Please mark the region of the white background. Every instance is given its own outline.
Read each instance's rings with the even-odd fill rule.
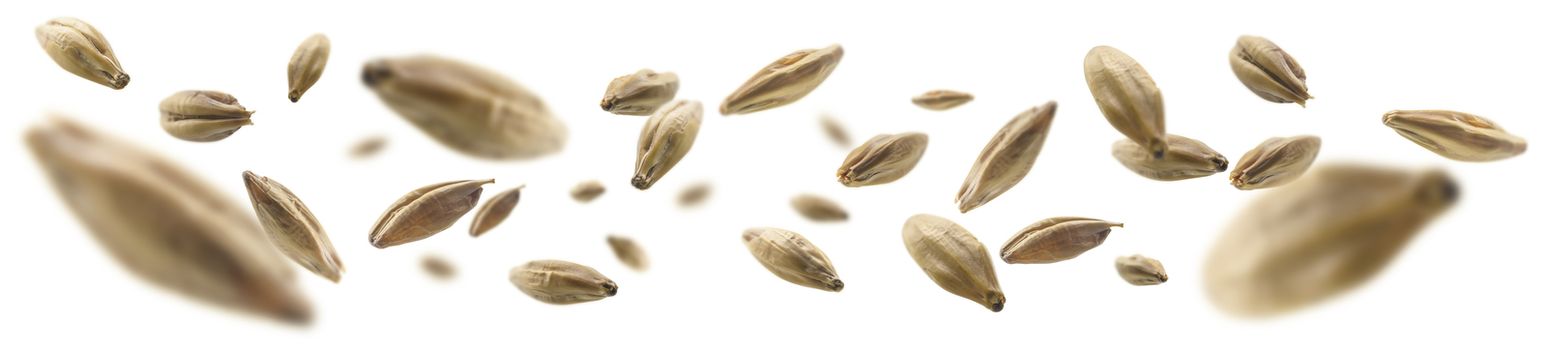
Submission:
[[[770,2],[540,2],[481,4],[437,0],[406,3],[285,1],[147,3],[127,1],[25,1],[8,4],[0,17],[0,95],[5,100],[0,147],[6,182],[4,243],[0,245],[0,348],[415,348],[444,345],[460,348],[870,348],[874,347],[1035,348],[1150,346],[1165,348],[1443,347],[1539,347],[1547,289],[1542,281],[1541,150],[1493,163],[1454,163],[1423,150],[1380,124],[1380,115],[1391,109],[1452,109],[1483,115],[1533,142],[1543,139],[1541,10],[1459,2],[1286,2],[1200,4],[1076,2],[1050,4]],[[1081,73],[1083,56],[1093,45],[1114,45],[1144,64],[1166,96],[1168,131],[1203,140],[1235,161],[1265,137],[1313,134],[1324,138],[1320,161],[1375,161],[1400,167],[1445,167],[1461,180],[1463,198],[1365,288],[1301,312],[1266,320],[1238,320],[1216,310],[1203,295],[1200,264],[1227,219],[1257,193],[1235,191],[1221,175],[1174,183],[1153,182],[1128,172],[1108,155],[1119,136],[1095,109]],[[296,269],[303,288],[317,308],[315,324],[303,329],[207,307],[136,279],[118,266],[64,208],[23,146],[19,134],[51,111],[66,114],[174,158],[247,205],[239,173],[249,169],[282,182],[304,199],[328,230],[348,269],[339,285]],[[358,80],[367,59],[427,52],[462,59],[501,72],[539,93],[572,131],[564,152],[528,163],[473,160],[441,147],[387,109]],[[1125,222],[1104,245],[1075,260],[1049,265],[995,265],[1009,302],[997,314],[937,288],[911,261],[899,237],[903,220],[917,212],[941,215],[963,224],[995,252],[1018,228],[1049,216],[1080,215]],[[683,82],[678,97],[703,101],[708,112],[691,154],[648,192],[628,186],[641,117],[611,116],[596,106],[609,79],[642,68],[676,72]],[[367,231],[382,209],[407,191],[433,182],[493,177],[488,194],[526,183],[523,199],[509,220],[480,239],[469,238],[466,219],[432,239],[381,250],[367,244]],[[1049,139],[1030,175],[1006,195],[968,214],[957,214],[952,198],[983,144],[1009,117],[1051,99],[1060,103]],[[750,115],[721,118],[718,103],[757,69],[791,51],[842,43],[847,54],[828,81],[799,103]],[[847,151],[824,139],[816,121],[823,112],[836,116],[859,141],[879,133],[922,131],[930,134],[929,150],[913,173],[893,184],[855,189],[839,186],[833,173]],[[92,23],[108,38],[133,82],[116,92],[68,74],[48,59],[33,38],[33,27],[55,16],[74,16]],[[839,294],[786,284],[759,267],[738,240],[742,229],[770,225],[802,233],[829,254],[848,287]],[[1295,56],[1307,71],[1313,99],[1307,108],[1263,101],[1241,86],[1228,68],[1227,53],[1241,33],[1266,36]],[[161,98],[184,88],[226,91],[257,112],[251,125],[224,141],[204,144],[176,140],[159,129],[156,107]],[[508,268],[547,257],[593,265],[622,286],[616,297],[580,306],[549,306],[522,295],[505,279]],[[298,104],[286,101],[285,65],[296,45],[315,31],[328,34],[334,46],[326,73]],[[1112,271],[1112,258],[1134,252],[1157,257],[1171,270],[1172,282],[1156,287],[1129,287]],[[829,196],[853,212],[847,224],[813,224],[790,210],[787,199],[803,191]],[[623,268],[603,242],[607,233],[631,235],[647,249],[655,266],[644,274]],[[978,100],[953,110],[933,113],[909,104],[909,97],[939,87],[971,92]],[[715,185],[707,207],[683,212],[674,205],[678,190],[700,179]],[[456,280],[440,284],[417,268],[425,253],[447,255],[461,271]],[[390,137],[378,158],[354,162],[346,154],[353,142],[375,133]],[[566,195],[573,183],[595,177],[609,190],[592,204],[577,204]]]

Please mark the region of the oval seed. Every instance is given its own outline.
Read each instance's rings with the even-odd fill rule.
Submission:
[[[476,214],[470,227],[470,234],[474,237],[478,237],[492,229],[505,220],[510,214],[519,201],[521,192],[525,185],[520,185],[516,187],[500,193],[490,198]]]
[[[60,197],[84,226],[121,266],[147,282],[220,306],[299,324],[308,323],[313,310],[295,282],[293,269],[265,238],[261,228],[241,206],[181,167],[146,150],[87,128],[83,124],[56,116],[26,130],[24,140]]]
[[[837,176],[840,183],[848,187],[858,187],[885,184],[896,181],[911,171],[921,159],[928,144],[928,135],[915,132],[898,134],[880,134],[870,139],[851,152],[840,166]]]
[[[1042,105],[1029,109],[1013,118],[999,130],[983,149],[957,193],[956,200],[960,212],[965,213],[987,203],[1012,188],[1028,174],[1036,160],[1048,135],[1057,105],[1055,101],[1050,101]]]
[[[1174,181],[1208,176],[1227,170],[1229,162],[1225,157],[1201,142],[1190,138],[1169,134],[1165,138],[1168,151],[1160,158],[1154,158],[1146,148],[1126,138],[1116,141],[1112,146],[1112,155],[1126,168],[1139,175],[1150,179],[1162,181]]]
[[[392,110],[440,143],[466,155],[493,160],[527,159],[554,153],[562,149],[567,139],[567,127],[552,115],[540,97],[500,74],[462,62],[434,56],[422,55],[409,57],[376,59],[365,64],[362,75],[364,83]]]
[[[793,52],[762,68],[727,97],[722,103],[719,110],[721,115],[726,116],[751,113],[786,105],[797,101],[816,89],[834,70],[843,56],[843,48],[839,45],[835,44],[821,49],[806,49]]]
[[[633,240],[627,237],[616,235],[609,235],[606,239],[608,244],[620,261],[625,265],[636,271],[644,271],[648,269],[648,260],[642,248]]]
[[[678,199],[678,205],[684,208],[697,206],[704,202],[711,193],[712,188],[709,182],[701,181],[692,184],[683,189],[679,194]]]
[[[1317,157],[1322,140],[1316,136],[1305,135],[1285,138],[1277,137],[1269,138],[1255,148],[1243,155],[1230,175],[1231,184],[1241,190],[1252,190],[1279,186],[1290,182],[1298,178],[1308,169]]]
[[[1419,171],[1349,164],[1321,165],[1301,179],[1281,188],[1260,195],[1245,207],[1220,235],[1205,263],[1204,279],[1206,290],[1213,304],[1229,314],[1260,317],[1283,314],[1312,305],[1353,289],[1377,275],[1425,225],[1448,210],[1460,196],[1455,179],[1442,170]]]
[[[1020,230],[1002,246],[1001,257],[1004,262],[1011,264],[1046,264],[1072,259],[1102,244],[1110,233],[1112,227],[1124,227],[1122,223],[1078,217],[1054,217],[1034,223]]]
[[[468,180],[444,182],[421,187],[402,196],[387,209],[374,224],[369,237],[372,245],[378,248],[384,248],[421,240],[447,229],[476,205],[481,194],[483,185],[493,183],[493,179],[486,180]]]
[[[640,133],[634,175],[630,183],[637,189],[644,190],[649,188],[677,164],[691,149],[697,136],[702,117],[702,104],[696,101],[680,100],[667,105],[661,109],[646,122]]]
[[[842,208],[839,204],[826,198],[811,194],[800,194],[791,199],[791,204],[798,213],[810,220],[818,222],[846,221],[849,216],[848,212]]]
[[[1157,260],[1139,255],[1132,255],[1118,257],[1115,262],[1115,266],[1120,276],[1127,282],[1133,285],[1139,286],[1156,285],[1164,283],[1168,281],[1168,276],[1162,264]]]
[[[677,75],[670,72],[664,72],[658,73],[648,69],[642,69],[632,74],[618,77],[610,82],[600,103],[601,108],[605,111],[620,115],[651,115],[660,107],[673,99],[677,92],[679,84]]]
[[[797,233],[777,228],[760,227],[748,229],[742,235],[743,242],[755,258],[768,270],[778,277],[794,284],[826,291],[839,292],[844,288],[844,284],[839,278],[830,260],[821,250]]]
[[[1395,110],[1386,113],[1383,118],[1384,124],[1393,129],[1400,135],[1433,152],[1449,159],[1474,162],[1494,161],[1513,157],[1523,153],[1527,147],[1526,140],[1508,133],[1495,123],[1488,119],[1467,113],[1441,110]]]
[[[1292,57],[1272,42],[1262,37],[1244,35],[1239,37],[1230,55],[1230,62],[1232,70],[1239,80],[1254,93],[1265,100],[1277,103],[1297,103],[1303,107],[1308,99],[1314,98],[1308,93],[1305,81],[1306,77],[1304,71]]]
[[[159,107],[161,115],[160,124],[167,133],[182,140],[200,142],[211,142],[225,139],[241,128],[252,124],[250,117],[256,111],[251,111],[239,104],[236,98],[223,92],[211,91],[188,90],[175,93],[161,101]]]
[[[421,257],[421,268],[433,278],[444,281],[454,278],[456,274],[456,270],[453,264],[439,255],[428,254]]]
[[[1097,46],[1089,51],[1084,62],[1084,67],[1087,84],[1099,108],[1110,124],[1126,137],[1144,146],[1154,158],[1161,158],[1166,151],[1164,106],[1162,95],[1145,69],[1132,58],[1119,50],[1106,46]]]
[[[298,46],[289,63],[287,72],[289,84],[288,97],[292,102],[297,102],[302,95],[319,80],[326,66],[330,51],[330,41],[324,34],[318,33],[309,37]]]
[[[381,135],[371,135],[360,140],[351,148],[350,153],[353,158],[358,159],[364,159],[369,158],[380,152],[386,146],[387,138]]]
[[[270,242],[282,253],[311,272],[337,283],[340,279],[344,267],[326,232],[306,205],[286,187],[275,180],[257,175],[250,171],[244,171],[242,175],[253,208]]]
[[[972,234],[958,224],[937,216],[926,214],[918,214],[911,217],[905,222],[902,232],[903,241],[912,258],[937,285],[949,292],[980,304],[994,312],[1003,310],[1006,299],[999,286],[995,272],[986,249]]]
[[[825,135],[836,144],[841,147],[848,147],[851,143],[850,136],[846,130],[836,119],[829,115],[822,115],[820,119],[821,126]]]
[[[922,108],[935,111],[940,111],[947,110],[968,103],[974,99],[973,95],[963,92],[948,90],[933,90],[912,98],[912,103]]]
[[[513,268],[509,274],[509,279],[520,291],[537,300],[548,304],[565,305],[594,301],[617,295],[618,285],[592,268],[571,262],[555,260],[538,260]]]
[[[571,189],[570,194],[573,199],[581,203],[589,203],[605,193],[606,188],[599,180],[589,180],[578,183]]]
[[[35,35],[42,48],[58,66],[73,74],[91,81],[117,90],[124,89],[131,79],[123,70],[111,47],[102,34],[89,24],[78,19],[66,17],[52,19],[36,28]]]

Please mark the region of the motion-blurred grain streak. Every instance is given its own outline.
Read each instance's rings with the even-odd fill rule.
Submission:
[[[1206,262],[1204,276],[1207,291],[1214,304],[1227,313],[1243,316],[1271,316],[1298,310],[1355,288],[1379,273],[1425,225],[1443,213],[1456,202],[1459,192],[1455,179],[1442,170],[1419,171],[1353,164],[1321,165],[1303,178],[1281,188],[1270,190],[1245,207],[1219,238]]]
[[[94,131],[70,119],[55,117],[25,131],[25,140],[62,199],[104,248],[127,270],[152,283],[205,302],[301,325],[311,320],[312,308],[297,288],[293,270],[266,239],[252,215],[241,206],[180,167],[151,152]]]

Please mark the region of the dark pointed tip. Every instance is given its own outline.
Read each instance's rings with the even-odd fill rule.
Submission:
[[[642,175],[637,175],[631,179],[631,185],[637,189],[641,190],[645,190],[651,187],[652,183]]]
[[[1223,158],[1216,158],[1211,160],[1215,166],[1215,172],[1222,172],[1227,170],[1229,162]]]
[[[990,310],[993,312],[1000,312],[1003,310],[1004,306],[1004,301],[997,301],[990,306]]]
[[[304,327],[310,325],[314,318],[313,313],[310,307],[305,305],[291,305],[287,306],[283,306],[279,309],[274,311],[272,316],[283,322],[296,326],[300,326]]]
[[[300,97],[298,93],[292,91],[292,92],[289,93],[288,98],[292,103],[298,102],[298,101]]]
[[[115,90],[122,90],[127,86],[130,81],[130,77],[126,74],[121,74],[114,78],[113,84],[109,86]]]
[[[617,294],[619,287],[614,283],[609,281],[609,282],[604,283],[603,287],[605,291],[605,295],[609,297],[615,296]]]
[[[1454,203],[1459,197],[1459,187],[1455,181],[1449,178],[1445,178],[1441,184],[1441,190],[1442,200],[1446,203]]]
[[[610,112],[612,111],[613,104],[611,100],[609,99],[604,99],[600,102],[600,106],[602,110]]]
[[[369,87],[373,87],[382,82],[391,75],[388,69],[384,67],[382,62],[370,62],[372,63],[367,63],[362,71],[362,80],[365,85]]]
[[[845,285],[843,281],[835,279],[828,284],[828,286],[830,291],[835,292],[840,292],[844,289]]]

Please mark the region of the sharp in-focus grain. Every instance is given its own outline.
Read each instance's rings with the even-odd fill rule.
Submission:
[[[1277,103],[1297,103],[1303,107],[1308,99],[1314,98],[1308,93],[1305,73],[1296,60],[1271,41],[1257,36],[1243,35],[1238,38],[1235,46],[1231,51],[1229,60],[1232,70],[1239,80],[1254,93],[1265,100]]]
[[[1029,172],[1036,160],[1048,135],[1057,106],[1056,101],[1050,101],[1044,104],[1025,111],[1010,120],[990,140],[981,152],[959,190],[955,200],[960,211],[964,213],[981,206],[996,198],[1020,182]]]
[[[838,182],[848,187],[858,187],[885,184],[896,181],[911,171],[921,159],[928,144],[928,136],[922,133],[910,132],[899,134],[880,134],[870,139],[850,152],[837,171]]]
[[[330,40],[323,34],[317,33],[304,40],[291,57],[287,72],[289,84],[288,97],[292,102],[297,102],[301,96],[319,80],[326,66],[330,52]]]
[[[958,224],[937,216],[926,214],[917,214],[907,220],[902,230],[903,241],[912,258],[935,283],[948,292],[975,302],[997,313],[1003,309],[1006,299],[999,286],[996,275],[986,248],[969,232]]]
[[[777,228],[760,227],[748,229],[742,235],[743,242],[758,262],[779,278],[798,285],[826,291],[839,292],[844,288],[844,282],[840,280],[829,258],[813,244],[797,233]]]
[[[1276,137],[1270,138],[1242,156],[1229,178],[1232,185],[1241,190],[1250,190],[1274,187],[1289,183],[1300,177],[1312,164],[1318,155],[1322,140],[1316,136],[1303,135],[1288,138]]]
[[[642,69],[632,74],[618,77],[610,82],[600,103],[600,108],[612,114],[643,116],[652,114],[660,107],[673,99],[679,87],[679,82],[676,74],[669,72],[657,72],[647,69]]]
[[[623,264],[636,271],[644,271],[648,269],[649,263],[647,256],[642,248],[632,239],[627,237],[616,235],[609,235],[606,239],[607,243],[617,257]]]
[[[1145,178],[1162,181],[1175,181],[1208,176],[1227,170],[1229,162],[1225,157],[1201,142],[1190,138],[1168,134],[1165,138],[1168,150],[1164,156],[1156,158],[1143,146],[1125,138],[1117,141],[1112,145],[1112,154],[1124,167]]]
[[[455,60],[428,55],[378,59],[364,65],[362,76],[364,83],[391,109],[441,144],[469,156],[494,160],[528,159],[559,152],[565,144],[568,131],[562,121],[552,115],[540,97],[500,74]]]
[[[91,81],[117,90],[122,89],[129,83],[130,77],[123,70],[113,50],[102,34],[89,24],[78,19],[67,17],[60,17],[48,21],[35,29],[35,35],[42,48],[58,66],[73,74]]]
[[[257,175],[250,171],[244,171],[242,175],[253,208],[270,242],[282,253],[311,272],[337,283],[344,269],[342,262],[322,226],[305,204],[285,186],[270,178]]]
[[[1001,257],[1007,264],[1047,264],[1072,259],[1102,244],[1110,233],[1112,227],[1124,227],[1122,223],[1079,217],[1054,217],[1037,222],[1027,226],[1019,231],[1002,246]]]
[[[829,199],[812,194],[801,194],[791,198],[791,206],[800,214],[807,219],[818,222],[846,221],[849,217],[849,213],[841,206],[837,203]]]
[[[974,96],[968,93],[949,90],[933,90],[912,98],[912,103],[922,108],[935,111],[942,111],[954,108],[967,103],[973,100]]]
[[[383,213],[373,226],[369,237],[372,245],[378,248],[384,248],[416,241],[427,238],[448,228],[477,205],[484,184],[494,183],[493,179],[486,180],[468,180],[444,182],[421,187],[402,196]]]
[[[598,180],[588,180],[576,184],[570,191],[571,198],[580,203],[588,203],[594,200],[604,194],[606,190],[605,186]]]
[[[1168,281],[1168,276],[1162,264],[1157,260],[1140,255],[1119,256],[1115,262],[1115,267],[1120,277],[1130,284],[1137,286],[1158,285]]]
[[[1350,164],[1319,165],[1303,178],[1283,187],[1262,194],[1242,209],[1218,239],[1206,261],[1203,279],[1210,299],[1220,309],[1233,315],[1262,317],[1283,314],[1318,303],[1355,288],[1374,277],[1431,221],[1445,212],[1457,201],[1460,192],[1455,180],[1444,171],[1436,169],[1423,171]]]
[[[703,110],[701,103],[696,101],[680,100],[664,106],[654,115],[647,120],[639,136],[634,175],[631,180],[631,185],[640,190],[648,189],[678,163],[691,149],[695,141],[702,119]]]
[[[239,104],[236,98],[223,92],[211,91],[188,90],[176,93],[162,100],[159,106],[161,116],[160,124],[167,133],[182,140],[198,142],[211,142],[225,139],[244,126],[252,125],[251,116],[256,111],[251,111]]]
[[[491,230],[507,218],[520,200],[521,191],[526,185],[520,185],[495,195],[484,204],[475,215],[469,231],[471,236],[478,237]]]
[[[1383,115],[1384,124],[1393,129],[1401,136],[1441,156],[1458,161],[1481,162],[1501,160],[1522,154],[1527,148],[1526,139],[1510,134],[1491,120],[1467,113],[1442,110],[1393,110]]]
[[[1161,158],[1166,151],[1165,134],[1165,114],[1162,94],[1145,69],[1132,58],[1119,50],[1106,46],[1097,46],[1089,51],[1083,63],[1087,84],[1099,108],[1110,124],[1126,137],[1144,146],[1154,158]]]
[[[725,99],[718,110],[724,116],[747,114],[790,104],[804,97],[818,87],[834,70],[845,53],[840,45],[835,44],[821,49],[806,49],[793,52],[762,68]]]
[[[509,274],[509,279],[520,291],[541,302],[558,305],[567,305],[594,301],[617,295],[618,285],[592,268],[571,262],[555,260],[538,260],[513,268]]]
[[[126,270],[147,281],[187,296],[220,306],[299,324],[309,322],[313,310],[296,284],[292,268],[266,240],[259,226],[242,206],[182,168],[146,150],[99,133],[67,118],[55,117],[28,129],[24,134],[25,142],[63,201],[98,242]]]

